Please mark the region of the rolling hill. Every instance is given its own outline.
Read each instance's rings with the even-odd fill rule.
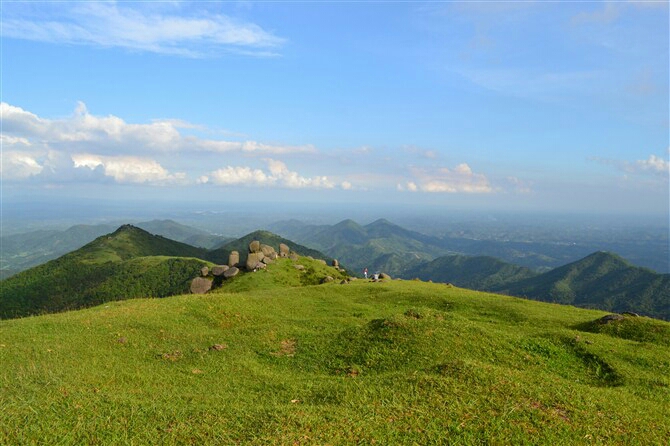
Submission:
[[[492,257],[452,255],[440,257],[432,261],[421,264],[403,273],[402,278],[418,278],[422,280],[446,283],[451,283],[457,286],[477,290],[489,290],[501,287],[510,283],[536,276],[535,272],[527,268],[511,264]]]
[[[276,250],[281,243],[286,244],[295,253],[302,256],[310,256],[316,259],[322,259],[329,263],[332,262],[332,258],[326,256],[319,251],[306,247],[267,231],[257,230],[235,240],[229,241],[219,248],[207,252],[203,258],[215,263],[224,264],[228,262],[229,254],[233,251],[237,251],[240,256],[240,263],[246,262],[250,242],[256,240],[263,244],[271,246]]]
[[[195,257],[204,257],[206,250],[150,234],[142,229],[129,225],[125,225],[110,234],[99,237],[92,242],[79,249],[47,263],[22,272],[0,282],[0,318],[19,317],[37,313],[60,311],[94,305],[105,301],[141,297],[160,297],[186,292],[191,280],[206,262]]]
[[[43,230],[5,236],[1,238],[2,250],[0,261],[0,280],[12,275],[61,256],[82,247],[96,238],[114,231],[119,226],[105,224],[97,225],[75,225],[63,231],[57,230]],[[153,234],[159,235],[194,246],[211,249],[232,239],[216,235],[170,220],[153,220],[134,224],[136,226]]]
[[[604,252],[596,252],[580,260],[539,275],[505,285],[493,287],[493,291],[550,302],[621,312],[629,311],[670,320],[670,274],[659,274],[651,270],[634,266],[615,254]]]
[[[365,267],[372,271],[382,271],[394,276],[422,262],[431,260],[437,257],[451,252],[443,247],[439,239],[404,229],[384,219],[380,219],[367,225],[362,226],[352,220],[344,220],[333,226],[315,226],[301,225],[296,221],[284,222],[271,227],[275,230],[284,231],[300,243],[313,247],[338,260],[359,275]]]
[[[119,301],[83,310],[0,322],[0,444],[534,444],[667,444],[670,439],[670,323],[645,318],[625,316],[603,320],[606,313],[466,290],[449,286],[412,281],[350,282],[299,287],[295,280],[301,273],[287,263],[277,263],[205,295]]]

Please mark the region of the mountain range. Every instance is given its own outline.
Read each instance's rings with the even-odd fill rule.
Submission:
[[[243,263],[251,240],[277,247],[281,242],[290,245],[294,252],[331,263],[335,257],[350,274],[361,276],[362,268],[386,273],[399,278],[448,283],[460,287],[525,297],[531,299],[613,311],[628,311],[670,320],[670,275],[634,266],[614,253],[598,252],[544,273],[488,256],[467,256],[449,252],[443,240],[407,230],[382,219],[364,226],[347,219],[333,226],[312,226],[293,221],[283,223],[283,232],[302,232],[302,238],[312,249],[267,231],[255,231],[237,240],[227,241],[214,249],[200,248],[149,233],[134,226],[126,225],[58,259],[23,272],[1,282],[0,317],[4,318],[88,306],[104,301],[136,297],[159,297],[186,292],[190,281],[203,265],[226,264],[231,250],[239,251]],[[183,237],[189,235],[182,228],[169,224]],[[166,229],[166,222],[158,222],[156,226]]]

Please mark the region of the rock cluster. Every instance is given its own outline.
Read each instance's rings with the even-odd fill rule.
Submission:
[[[200,276],[192,280],[190,289],[192,294],[203,294],[207,292],[211,289],[214,278],[230,279],[240,273],[240,268],[244,268],[248,271],[255,271],[264,268],[278,258],[290,258],[294,260],[298,260],[298,255],[290,250],[289,246],[283,243],[279,244],[279,253],[271,246],[260,243],[257,239],[249,243],[247,259],[245,263],[241,265],[240,258],[240,253],[237,251],[233,251],[229,254],[228,263],[225,265],[216,265],[210,269],[206,266],[202,267]]]

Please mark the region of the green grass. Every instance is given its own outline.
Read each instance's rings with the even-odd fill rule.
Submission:
[[[260,272],[241,277],[211,294],[111,302],[87,310],[0,322],[0,444],[563,444],[669,444],[670,432],[670,345],[651,339],[624,339],[614,333],[588,331],[589,324],[607,313],[469,291],[443,285],[409,281],[335,283],[303,287],[294,282],[290,262],[278,263],[274,275]],[[667,330],[669,324],[653,320],[654,325]]]

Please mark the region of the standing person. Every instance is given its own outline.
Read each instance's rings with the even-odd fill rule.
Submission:
[[[368,277],[368,269],[366,268],[364,268],[364,271],[363,271],[365,279],[369,278]]]

